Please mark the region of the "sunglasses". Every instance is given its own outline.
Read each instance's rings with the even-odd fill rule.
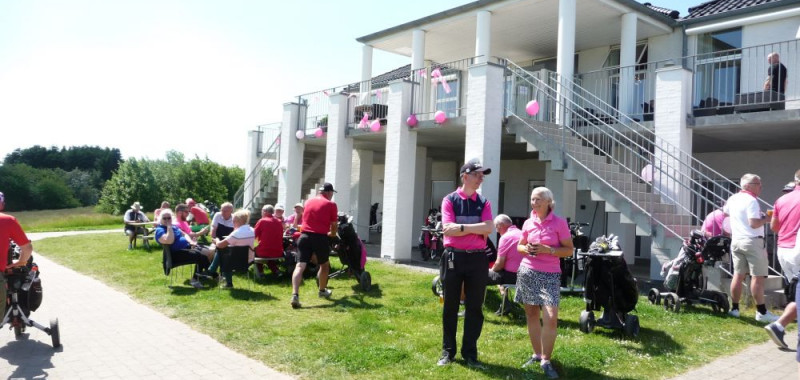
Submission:
[[[163,217],[162,220],[170,220],[173,218],[169,217]]]

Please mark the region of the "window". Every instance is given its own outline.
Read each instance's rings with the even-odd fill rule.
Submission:
[[[435,88],[436,95],[435,98],[435,105],[434,109],[444,111],[448,118],[456,117],[459,116],[460,102],[460,71],[441,69],[442,77],[446,82],[450,90],[449,94],[446,90],[442,81],[437,81]]]
[[[635,114],[642,113],[641,105],[646,101],[645,97],[648,54],[648,44],[644,41],[637,44],[636,48],[635,59],[636,67],[632,101],[634,105],[633,109]],[[620,46],[612,46],[603,65],[604,68],[617,68],[610,71],[609,84],[610,82],[609,95],[610,103],[613,108],[619,108],[619,97],[620,52]]]
[[[697,53],[695,65],[694,89],[695,93],[693,102],[695,107],[706,108],[732,105],[735,95],[739,93],[740,88],[742,33],[741,27],[701,35],[697,37]]]

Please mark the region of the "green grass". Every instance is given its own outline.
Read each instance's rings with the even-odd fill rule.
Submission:
[[[161,270],[161,251],[126,250],[124,238],[116,233],[48,239],[34,243],[35,250],[60,263],[98,279],[216,339],[231,348],[279,370],[305,378],[388,379],[426,378],[541,378],[541,369],[519,369],[531,352],[523,316],[497,317],[491,312],[498,307],[499,299],[496,290],[489,290],[483,332],[479,342],[480,359],[488,365],[485,371],[474,371],[459,363],[442,368],[436,367],[441,345],[441,306],[430,290],[431,275],[376,261],[367,262],[373,279],[373,289],[365,294],[358,290],[354,279],[333,279],[328,286],[335,291],[330,301],[317,298],[314,280],[306,280],[301,290],[302,310],[292,310],[289,304],[291,288],[288,280],[259,282],[248,289],[249,279],[238,276],[234,279],[236,289],[219,291],[215,289],[195,290],[186,283],[190,271],[179,273],[181,282],[171,289],[165,286],[166,278]],[[627,338],[619,331],[598,328],[591,334],[580,333],[578,319],[584,304],[579,296],[562,297],[554,363],[563,378],[648,379],[669,377],[768,339],[762,328],[749,318],[738,319],[711,313],[710,308],[698,307],[676,314],[650,304],[643,296],[637,308],[641,326],[639,338]],[[334,268],[340,266],[337,258],[332,258]],[[42,268],[45,281],[48,269]]]
[[[121,231],[123,226],[122,216],[118,216],[96,212],[93,206],[86,207],[56,210],[46,210],[15,212],[8,212],[17,218],[25,231],[29,232],[61,231],[84,230],[98,230],[119,228]]]

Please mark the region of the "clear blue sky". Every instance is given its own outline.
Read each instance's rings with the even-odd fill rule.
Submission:
[[[34,0],[12,1],[0,2],[0,159],[11,151],[36,145],[51,146],[95,145],[120,148],[124,157],[163,158],[166,151],[175,148],[190,157],[197,155],[227,165],[245,166],[246,132],[261,124],[280,121],[283,104],[300,94],[360,80],[361,46],[355,38],[470,2],[464,0],[406,1],[322,0],[266,1],[258,0]],[[381,73],[408,63],[410,59],[375,51],[372,73]],[[687,8],[703,1],[649,1],[655,5],[677,9],[685,16]]]

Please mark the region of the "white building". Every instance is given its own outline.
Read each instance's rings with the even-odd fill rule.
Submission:
[[[656,278],[662,262],[676,255],[683,236],[701,223],[716,201],[727,198],[744,172],[762,175],[764,200],[771,204],[800,165],[800,64],[800,0],[750,2],[716,0],[691,9],[689,15],[676,19],[676,12],[627,0],[481,0],[358,38],[363,45],[361,82],[299,96],[295,102],[285,104],[278,143],[254,130],[248,173],[261,173],[264,167],[275,168],[272,180],[249,174],[243,193],[243,203],[257,208],[267,198],[289,206],[312,194],[316,183],[332,182],[339,191],[334,198],[341,210],[354,214],[362,238],[368,235],[370,205],[379,202],[382,213],[381,256],[401,260],[410,260],[425,213],[458,185],[458,167],[469,158],[478,157],[494,172],[485,178],[481,191],[493,204],[493,211],[524,219],[530,212],[528,198],[531,188],[544,185],[555,191],[557,214],[591,224],[592,237],[605,233],[620,234],[627,261],[650,266],[650,276]],[[784,94],[762,91],[768,68],[766,56],[777,51],[789,74]],[[411,57],[409,66],[375,77],[370,63],[375,49]],[[531,117],[525,109],[535,99],[540,110]],[[434,120],[437,110],[448,116],[441,125]],[[413,128],[408,121],[412,114],[419,121]]]

